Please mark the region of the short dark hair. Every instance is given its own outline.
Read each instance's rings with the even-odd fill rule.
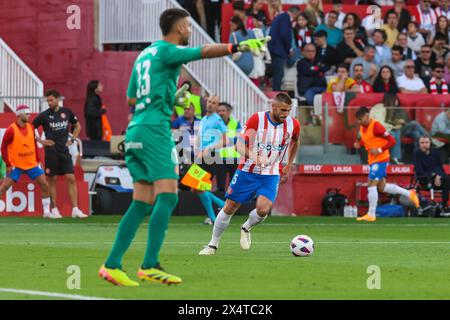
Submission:
[[[372,32],[374,33],[372,34],[379,33],[382,35],[384,41],[388,40],[387,39],[387,33],[382,29],[376,29]]]
[[[56,98],[59,98],[60,97],[60,93],[56,90],[52,89],[50,89],[46,91],[44,95],[46,97],[52,96]]]
[[[294,5],[294,6],[289,7],[288,12],[294,13],[295,14],[299,12],[300,12],[300,8],[299,7]]]
[[[333,10],[331,10],[331,12],[330,10],[328,14],[332,14],[336,15],[336,18],[338,18],[339,14],[337,11]]]
[[[444,69],[446,67],[444,65],[440,63],[436,63],[433,69],[434,70],[440,68],[440,69]]]
[[[392,52],[395,51],[399,52],[403,57],[403,49],[402,47],[398,45],[394,45],[391,50]]]
[[[276,100],[280,102],[285,103],[289,105],[293,104],[292,103],[292,101],[290,97],[285,93],[279,93],[275,96],[275,100]]]
[[[356,29],[353,27],[345,27],[343,31],[345,32],[346,31],[351,31],[356,32]]]
[[[356,66],[364,68],[363,64],[361,63],[357,63],[353,66],[353,70],[355,70],[355,67],[358,67]]]
[[[233,110],[233,107],[227,102],[221,102],[220,101],[219,106],[223,105],[224,106],[229,110],[231,110],[229,111]]]
[[[360,107],[357,111],[355,115],[357,119],[360,119],[365,115],[370,113],[369,109],[366,107]]]
[[[328,35],[326,31],[324,30],[319,30],[314,33],[314,37],[318,38],[322,38],[323,37],[327,38]]]
[[[232,6],[233,10],[244,11],[245,11],[245,5],[244,1],[239,0],[234,2],[233,2]]]
[[[172,8],[164,11],[160,16],[160,20],[159,22],[160,26],[163,36],[165,36],[171,32],[173,27],[179,20],[190,16],[190,15],[186,10],[177,8]]]
[[[338,65],[336,70],[341,69],[339,68],[344,68],[348,71],[346,72],[349,72],[349,65],[344,63]]]
[[[397,19],[398,17],[398,16],[397,12],[393,11],[389,11],[386,13],[385,20],[386,20],[390,17],[388,16],[394,14]]]
[[[440,32],[437,32],[434,38],[434,41],[439,40],[447,41],[447,39],[445,35]]]

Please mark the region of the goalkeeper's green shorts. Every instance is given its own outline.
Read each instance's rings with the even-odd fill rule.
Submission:
[[[133,183],[143,181],[151,183],[163,179],[174,179],[178,180],[178,161],[176,149],[169,122],[156,125],[136,125],[128,129],[126,133],[125,144],[125,158],[127,166],[133,179]]]

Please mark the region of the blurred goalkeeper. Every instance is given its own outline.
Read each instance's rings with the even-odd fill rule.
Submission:
[[[182,64],[201,59],[221,57],[240,51],[249,51],[256,55],[265,50],[265,44],[270,38],[246,40],[236,45],[230,44],[212,44],[194,48],[187,48],[191,31],[190,15],[183,9],[168,9],[161,14],[160,23],[163,39],[155,42],[144,50],[135,61],[128,87],[128,105],[135,105],[135,112],[128,126],[125,143],[125,157],[127,166],[132,176],[134,185],[133,201],[120,223],[113,247],[105,263],[99,270],[100,277],[116,285],[129,286],[138,286],[138,283],[130,279],[122,269],[122,258],[129,247],[139,226],[146,216],[150,216],[148,231],[148,241],[144,259],[137,273],[138,279],[167,284],[178,284],[182,282],[181,278],[166,272],[161,268],[159,254],[167,231],[169,219],[178,202],[178,170],[177,155],[171,131],[171,119],[176,91],[176,84]],[[177,94],[184,94],[182,89]]]

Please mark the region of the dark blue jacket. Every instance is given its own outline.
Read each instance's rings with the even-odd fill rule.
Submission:
[[[290,18],[289,14],[285,12],[276,16],[271,25],[269,34],[271,37],[271,41],[268,42],[268,47],[271,55],[275,55],[283,59],[287,59],[292,45],[292,27]]]
[[[321,87],[326,88],[327,86],[326,77],[325,79],[324,73],[329,69],[327,65],[322,62],[316,58],[313,62],[303,57],[297,64],[297,87],[298,91],[302,96],[310,87]]]
[[[413,158],[415,174],[418,177],[431,177],[436,174],[442,177],[446,176],[441,160],[440,153],[437,149],[431,149],[430,154],[426,154],[419,149],[417,149],[414,154],[414,158]]]

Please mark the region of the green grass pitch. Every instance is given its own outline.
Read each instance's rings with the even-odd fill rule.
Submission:
[[[0,299],[52,299],[24,293],[1,292],[4,288],[119,299],[327,299],[450,299],[450,221],[445,219],[394,218],[380,219],[375,223],[358,223],[352,219],[316,217],[271,217],[253,230],[253,244],[250,251],[241,251],[239,244],[239,227],[245,217],[235,217],[225,233],[216,256],[198,256],[199,250],[209,241],[212,227],[201,224],[203,217],[173,217],[161,255],[161,263],[166,270],[182,277],[184,282],[178,286],[168,286],[152,283],[143,283],[137,288],[116,287],[98,278],[97,272],[107,255],[116,231],[120,216],[96,216],[83,221],[66,218],[60,221],[50,221],[37,218],[0,218]],[[124,260],[124,268],[133,280],[143,257],[147,236],[147,225],[143,224]],[[315,251],[312,256],[305,258],[294,257],[289,250],[290,239],[299,234],[309,235],[315,242]],[[67,268],[72,265],[79,265],[81,289],[69,290],[67,286]],[[381,289],[367,289],[367,281],[371,274],[367,270],[373,264],[380,268]]]

